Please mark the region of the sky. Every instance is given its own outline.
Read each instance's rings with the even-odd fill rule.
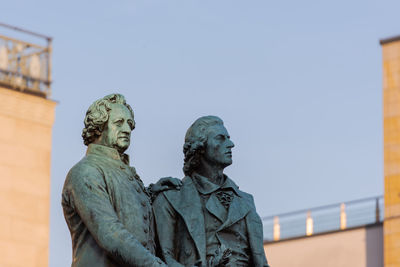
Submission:
[[[81,137],[85,112],[92,102],[110,93],[122,93],[134,110],[136,125],[129,150],[131,161],[146,185],[166,176],[182,178],[183,155],[182,150],[185,132],[193,121],[202,115],[216,115],[222,118],[235,144],[233,151],[233,164],[225,170],[242,190],[253,194],[258,212],[262,217],[307,208],[379,195],[383,194],[382,72],[380,39],[400,35],[400,2],[392,0],[280,1],[191,0],[103,1],[40,1],[14,0],[2,2],[0,22],[39,32],[53,37],[53,72],[52,99],[58,102],[52,140],[50,236],[50,266],[62,267],[71,265],[71,242],[60,204],[63,183],[68,170],[84,156],[86,148]]]

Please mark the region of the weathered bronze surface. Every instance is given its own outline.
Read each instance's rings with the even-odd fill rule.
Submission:
[[[84,142],[88,147],[86,156],[75,165],[67,175],[62,194],[62,204],[65,218],[71,234],[73,251],[72,267],[91,266],[95,267],[134,266],[140,267],[165,266],[200,266],[204,267],[227,266],[268,267],[263,247],[263,233],[261,220],[256,212],[252,196],[240,190],[236,184],[223,173],[224,168],[232,164],[232,149],[234,145],[221,119],[214,116],[200,117],[188,130],[185,138],[184,151],[185,156],[183,169],[186,176],[182,181],[169,177],[163,178],[146,188],[134,168],[129,165],[129,157],[124,153],[129,146],[131,133],[135,127],[134,114],[122,95],[112,94],[96,101],[89,107],[84,121],[85,125],[82,135]],[[166,263],[156,256],[157,250]],[[161,247],[156,249],[156,239]]]
[[[268,265],[263,247],[263,235],[262,222],[256,211],[252,196],[240,190],[236,184],[223,173],[224,168],[232,164],[232,149],[234,145],[221,119],[214,116],[205,116],[195,121],[187,131],[183,150],[185,155],[183,170],[186,176],[183,180],[183,184],[180,190],[171,190],[160,193],[156,198],[153,204],[154,213],[162,257],[169,266],[230,266],[267,267]]]
[[[131,266],[168,266],[155,256],[155,236],[153,215],[151,205],[151,194],[167,189],[171,186],[179,187],[180,181],[169,178],[164,178],[150,188],[146,188],[133,167],[129,166],[129,156],[123,153],[129,147],[131,131],[135,128],[134,114],[122,95],[113,94],[96,101],[89,107],[84,121],[85,125],[82,135],[84,142],[88,147],[86,156],[75,165],[67,175],[62,194],[62,204],[65,218],[71,234],[73,251],[72,267]]]

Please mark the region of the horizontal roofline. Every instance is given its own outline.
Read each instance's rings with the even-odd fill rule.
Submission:
[[[383,226],[383,222],[375,222],[375,223],[359,225],[359,226],[350,227],[345,229],[339,229],[328,231],[323,232],[315,233],[309,236],[305,235],[303,235],[292,237],[285,238],[277,240],[268,240],[264,239],[262,244],[266,245],[290,241],[307,238],[312,238],[318,236],[326,235],[349,231],[365,228],[375,227],[379,227]]]
[[[397,41],[400,41],[400,35],[391,37],[383,39],[382,39],[378,42],[380,42],[380,45],[382,45]]]
[[[23,32],[23,33],[32,35],[37,37],[46,39],[49,42],[51,42],[53,38],[49,36],[47,36],[43,34],[37,33],[29,30],[23,29],[19,27],[14,26],[0,22],[0,26],[11,29],[16,31]]]

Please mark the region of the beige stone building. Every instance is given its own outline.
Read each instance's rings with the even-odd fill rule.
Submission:
[[[304,211],[279,215],[279,222],[268,223],[268,218],[264,219],[266,239],[264,245],[269,262],[272,267],[298,267],[302,266],[313,267],[383,267],[383,234],[382,213],[383,201],[380,197],[333,205],[311,209],[304,217]],[[345,205],[345,209],[341,208]]]
[[[381,42],[383,54],[382,53],[383,63],[383,104],[384,134],[384,182],[385,186],[384,191],[385,210],[384,231],[384,257],[385,267],[396,267],[400,266],[400,36],[383,40]]]
[[[50,176],[52,129],[54,118],[55,102],[48,99],[50,92],[50,69],[51,45],[41,46],[0,35],[0,162],[0,266],[5,267],[29,266],[36,267],[48,266],[49,240],[50,184]]]
[[[400,36],[392,38],[381,40],[383,65],[383,86],[384,174],[384,199],[376,198],[374,207],[372,198],[350,203],[345,203],[277,216],[264,219],[266,238],[264,246],[272,266],[283,267],[294,267],[299,266],[318,267],[322,266],[349,267],[400,267]]]
[[[302,237],[297,239],[281,240],[283,241],[265,244],[268,258],[272,267],[305,267],[323,266],[326,267],[383,267],[383,243],[382,224],[377,225],[364,226],[333,232],[318,234],[307,237]]]

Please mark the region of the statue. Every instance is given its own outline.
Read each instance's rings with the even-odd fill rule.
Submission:
[[[96,101],[89,107],[84,121],[85,127],[82,134],[84,144],[88,146],[86,156],[75,165],[67,175],[62,194],[62,205],[65,218],[71,234],[73,253],[72,267],[110,267],[119,266],[152,267],[163,267],[168,266],[155,256],[155,235],[151,201],[152,194],[173,187],[179,188],[181,182],[172,178],[163,178],[156,184],[146,188],[137,173],[134,167],[129,166],[129,157],[124,153],[129,146],[131,131],[135,128],[134,113],[121,94],[112,94]]]
[[[182,180],[183,184],[179,190],[164,191],[157,196],[153,204],[154,213],[162,257],[169,266],[200,266],[204,267],[225,266],[268,267],[263,245],[263,233],[262,222],[256,211],[252,196],[240,190],[236,184],[223,173],[224,168],[232,164],[232,149],[234,145],[221,119],[214,116],[205,116],[196,120],[187,131],[183,148],[184,156],[184,165],[183,170],[186,177]]]

